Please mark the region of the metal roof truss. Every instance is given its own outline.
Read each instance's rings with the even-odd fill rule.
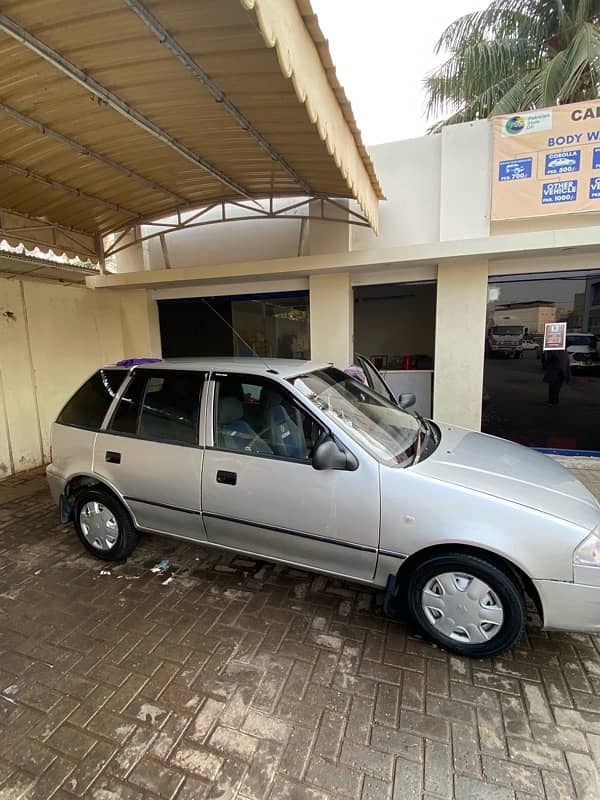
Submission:
[[[106,260],[131,247],[156,238],[160,239],[166,269],[170,266],[165,236],[178,231],[194,229],[227,222],[257,220],[298,220],[303,227],[309,220],[347,224],[369,228],[371,224],[364,215],[348,207],[338,199],[329,197],[314,196],[298,199],[279,208],[275,207],[273,198],[269,198],[267,209],[254,202],[235,201],[214,203],[193,212],[186,214],[179,211],[174,222],[160,221],[149,221],[144,223],[144,227],[154,229],[149,233],[142,233],[140,224],[129,226],[119,232],[109,246],[104,248],[103,257]],[[234,215],[228,214],[228,207],[240,209],[245,213]],[[219,215],[204,219],[214,209],[219,209]],[[131,232],[133,236],[124,241]]]

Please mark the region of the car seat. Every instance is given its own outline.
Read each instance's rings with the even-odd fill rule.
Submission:
[[[300,413],[297,409],[292,408],[292,412],[296,418],[295,422],[285,407],[283,399],[279,393],[269,389],[264,389],[261,393],[261,401],[263,405],[267,430],[270,431],[270,440],[274,453],[279,456],[298,459],[307,457],[307,448]]]
[[[244,411],[242,402],[236,397],[228,396],[219,397],[217,431],[217,445],[223,449],[264,454],[272,454],[272,450],[265,441],[260,438],[244,418]]]

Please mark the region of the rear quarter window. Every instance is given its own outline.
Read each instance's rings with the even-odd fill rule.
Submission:
[[[100,428],[109,407],[127,374],[126,370],[108,369],[101,369],[85,382],[66,404],[57,419],[57,423],[64,425],[96,430]]]

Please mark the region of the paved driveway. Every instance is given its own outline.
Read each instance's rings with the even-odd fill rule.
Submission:
[[[0,489],[0,799],[111,800],[230,798],[385,799],[442,798],[477,799],[600,797],[600,640],[584,635],[545,634],[534,626],[519,648],[493,661],[472,662],[447,655],[420,640],[407,625],[383,619],[378,595],[352,585],[154,537],[145,537],[132,559],[102,575],[104,564],[85,554],[70,528],[59,525],[40,476],[6,481]],[[166,586],[149,568],[163,557],[171,560],[175,579]]]

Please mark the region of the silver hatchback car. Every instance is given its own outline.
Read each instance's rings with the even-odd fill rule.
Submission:
[[[494,655],[513,645],[526,629],[526,595],[532,597],[546,628],[600,631],[600,505],[572,475],[549,458],[508,441],[430,421],[410,413],[334,367],[310,362],[248,359],[171,361],[104,368],[92,376],[67,403],[53,427],[53,460],[46,473],[63,521],[72,520],[83,545],[98,558],[121,561],[134,549],[141,529],[309,569],[385,589],[385,610],[392,615],[407,611],[425,636],[450,651],[477,657]]]

